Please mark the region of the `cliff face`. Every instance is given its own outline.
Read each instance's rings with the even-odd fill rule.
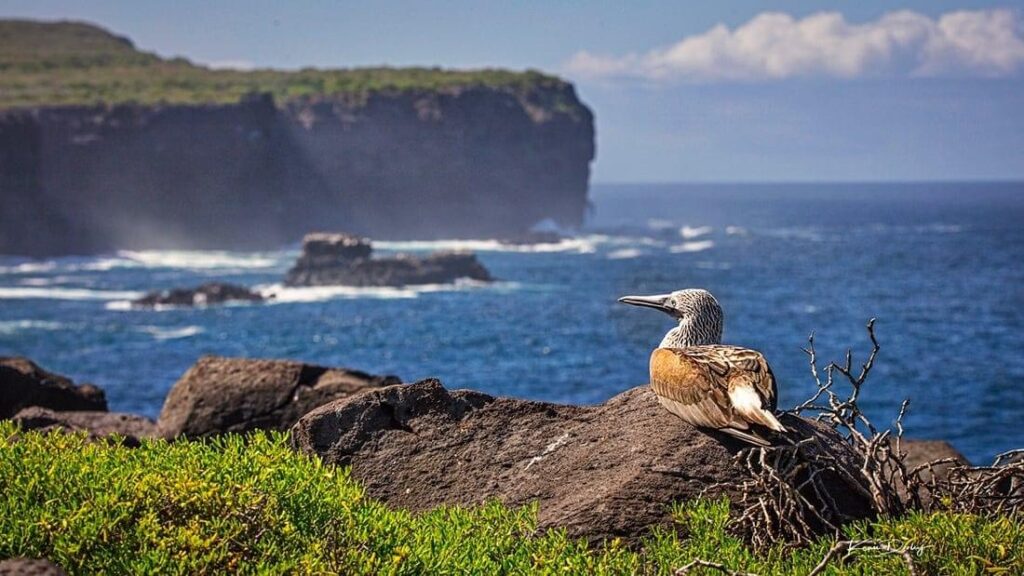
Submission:
[[[379,92],[276,104],[269,95],[248,98],[238,104],[153,106],[132,105],[43,107],[0,111],[0,253],[36,256],[107,251],[122,248],[193,248],[264,249],[299,240],[308,230],[341,229],[378,238],[423,238],[515,235],[548,217],[567,227],[581,224],[585,209],[590,162],[594,155],[592,114],[578,100],[570,84],[522,89],[482,86],[436,90]]]

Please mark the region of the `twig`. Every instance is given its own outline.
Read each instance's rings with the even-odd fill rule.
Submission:
[[[699,559],[695,559],[674,572],[674,576],[684,576],[688,574],[695,568],[701,567],[716,570],[729,576],[759,576],[754,573],[733,570],[722,564]]]
[[[907,547],[899,548],[894,548],[884,543],[871,540],[848,540],[836,542],[827,552],[819,563],[806,576],[817,576],[822,574],[832,560],[842,553],[850,554],[856,551],[876,551],[899,555],[903,558],[907,566],[910,576],[918,576],[918,572],[911,553],[911,549]]]

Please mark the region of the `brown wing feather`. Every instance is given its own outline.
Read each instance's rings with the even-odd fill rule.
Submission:
[[[757,393],[766,409],[774,410],[776,402],[776,384],[772,373],[763,355],[756,351],[740,347],[720,345],[709,345],[675,349],[659,348],[652,353],[650,363],[651,386],[665,407],[692,424],[704,427],[749,429],[748,419],[734,410],[729,393],[737,388],[750,386]],[[754,414],[753,422],[764,424],[762,416]]]

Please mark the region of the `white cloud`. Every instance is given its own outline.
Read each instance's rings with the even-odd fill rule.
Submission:
[[[686,37],[674,44],[641,54],[606,56],[583,51],[576,53],[567,64],[568,73],[582,77],[599,78],[635,78],[656,81],[716,82],[725,81],[761,81],[800,77],[820,77],[855,78],[877,76],[937,77],[944,76],[1001,77],[1016,75],[1024,69],[1024,23],[1017,12],[1006,9],[949,12],[936,19],[911,11],[888,13],[876,20],[860,24],[850,23],[839,12],[820,12],[798,20],[785,13],[765,12],[733,30],[720,24],[701,34]]]

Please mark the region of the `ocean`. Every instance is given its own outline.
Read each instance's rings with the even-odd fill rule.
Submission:
[[[37,260],[0,256],[0,355],[25,355],[48,369],[105,388],[111,409],[156,416],[171,385],[203,354],[290,359],[399,375],[407,381],[438,376],[449,388],[472,388],[493,394],[577,404],[598,403],[646,381],[647,355],[673,323],[663,313],[617,304],[620,295],[661,293],[685,287],[703,287],[715,293],[726,313],[725,341],[764,351],[780,383],[780,408],[789,408],[806,398],[814,389],[803,348],[812,331],[821,360],[840,359],[849,346],[860,363],[870,349],[864,323],[874,316],[881,351],[862,395],[862,405],[877,425],[889,426],[905,397],[912,401],[906,423],[908,437],[946,439],[978,464],[1024,441],[1024,183],[919,183],[911,184],[735,184],[594,185],[588,225],[571,237],[550,245],[510,246],[491,240],[374,243],[378,252],[418,252],[454,248],[473,249],[499,281],[491,285],[467,283],[409,288],[283,288],[279,282],[299,252],[297,244],[262,253],[149,251]],[[126,301],[148,290],[190,286],[216,280],[255,286],[276,298],[269,304],[149,311],[129,309]]]

